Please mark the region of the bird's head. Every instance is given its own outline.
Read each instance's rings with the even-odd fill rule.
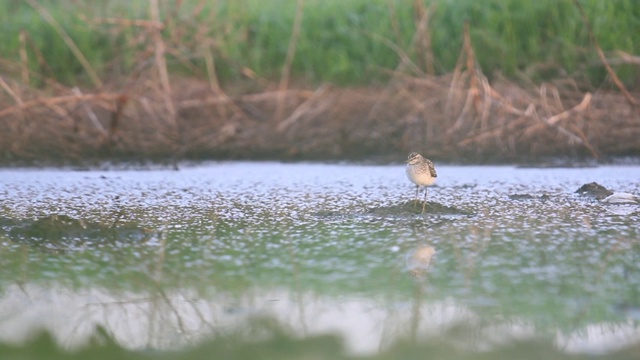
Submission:
[[[422,157],[419,153],[415,152],[411,152],[413,153],[410,153],[405,163],[408,164],[414,165],[420,162],[422,158]]]

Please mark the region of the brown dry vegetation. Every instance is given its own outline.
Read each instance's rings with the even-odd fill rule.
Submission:
[[[599,160],[614,156],[640,156],[640,112],[635,102],[640,96],[628,93],[609,69],[615,90],[584,91],[585,86],[565,78],[544,84],[516,83],[499,78],[490,83],[477,65],[467,30],[459,61],[453,74],[437,76],[422,72],[398,49],[401,64],[392,72],[387,87],[363,88],[339,88],[326,84],[312,90],[291,88],[288,76],[289,57],[280,84],[266,84],[248,74],[248,82],[261,91],[250,93],[223,89],[216,78],[213,58],[204,57],[212,70],[208,81],[168,74],[165,58],[171,47],[161,35],[162,25],[152,13],[151,21],[138,25],[146,28],[148,49],[135,71],[126,79],[111,80],[93,90],[82,90],[51,83],[44,91],[27,86],[28,81],[0,77],[0,86],[8,96],[0,97],[0,152],[3,164],[25,161],[82,162],[89,160],[126,159],[359,159],[400,160],[407,152],[417,150],[439,161],[464,162],[511,162],[539,160],[546,157],[591,157]],[[17,63],[3,66],[28,77]],[[418,27],[417,42],[427,36],[425,27]],[[295,53],[295,27],[290,48]]]
[[[640,155],[640,123],[637,110],[621,95],[613,91],[584,93],[567,80],[562,86],[547,84],[528,89],[500,80],[492,87],[478,71],[474,78],[469,71],[445,76],[418,78],[400,75],[385,89],[340,89],[325,84],[314,91],[300,90],[269,91],[231,97],[212,92],[208,83],[191,79],[172,79],[173,114],[153,79],[126,93],[103,91],[99,93],[37,94],[20,98],[19,105],[3,105],[0,115],[0,150],[15,159],[68,160],[123,158],[209,158],[352,159],[401,157],[414,148],[442,161],[510,161],[533,160],[549,156],[582,155],[599,159],[606,155]],[[283,102],[282,118],[276,116],[278,99]]]

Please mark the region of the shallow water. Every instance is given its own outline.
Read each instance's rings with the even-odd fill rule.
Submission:
[[[0,342],[24,342],[35,329],[48,328],[63,346],[71,348],[83,344],[96,326],[101,324],[123,346],[134,349],[151,348],[162,349],[181,348],[245,323],[254,316],[270,316],[300,334],[339,333],[354,353],[373,353],[401,338],[416,339],[435,336],[460,323],[474,330],[470,345],[479,347],[513,338],[542,337],[569,351],[602,352],[640,341],[640,245],[639,236],[640,205],[608,205],[574,194],[582,184],[595,181],[615,191],[640,194],[640,166],[576,169],[547,169],[477,166],[438,166],[438,185],[429,189],[430,208],[426,214],[406,210],[405,204],[415,193],[401,166],[374,166],[261,163],[217,163],[172,170],[136,171],[0,170]],[[32,230],[37,219],[59,219],[63,214],[79,224],[73,231],[50,232],[38,238]],[[433,210],[438,203],[461,211],[457,213],[443,213]]]

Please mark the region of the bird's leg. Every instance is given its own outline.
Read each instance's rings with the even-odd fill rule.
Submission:
[[[414,200],[414,208],[417,204],[417,201],[419,193],[419,185],[416,185],[416,192]]]
[[[426,212],[425,211],[425,209],[427,201],[427,187],[425,187],[425,194],[423,204],[422,213]]]

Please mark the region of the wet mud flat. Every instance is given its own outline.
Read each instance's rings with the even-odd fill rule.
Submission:
[[[412,214],[423,214],[446,215],[472,215],[472,213],[452,206],[444,205],[434,201],[410,200],[396,205],[376,207],[369,210],[369,213],[383,216],[394,216]]]
[[[79,248],[106,243],[143,243],[157,237],[159,233],[149,228],[141,227],[134,222],[122,223],[119,219],[124,215],[125,209],[118,209],[112,216],[112,222],[101,223],[72,217],[64,214],[55,214],[39,218],[35,220],[0,218],[0,227],[5,230],[7,236],[17,242],[21,242],[50,249]],[[363,214],[384,217],[409,217],[413,218],[417,215],[428,217],[450,215],[469,217],[476,215],[473,211],[463,209],[453,206],[444,205],[435,201],[424,201],[415,199],[390,205],[369,208]],[[640,206],[640,197],[627,193],[616,193],[595,182],[591,182],[583,185],[574,192],[585,201],[597,200],[602,204],[629,205],[624,208],[634,213],[634,206]],[[516,193],[508,195],[508,199],[514,201],[514,208],[516,212],[519,206],[516,202],[529,200],[536,201],[551,202],[559,200],[547,194]],[[358,212],[352,213],[336,211],[332,212],[321,212],[314,214],[319,218],[354,216],[362,213]],[[451,221],[455,221],[455,217],[450,217]]]

